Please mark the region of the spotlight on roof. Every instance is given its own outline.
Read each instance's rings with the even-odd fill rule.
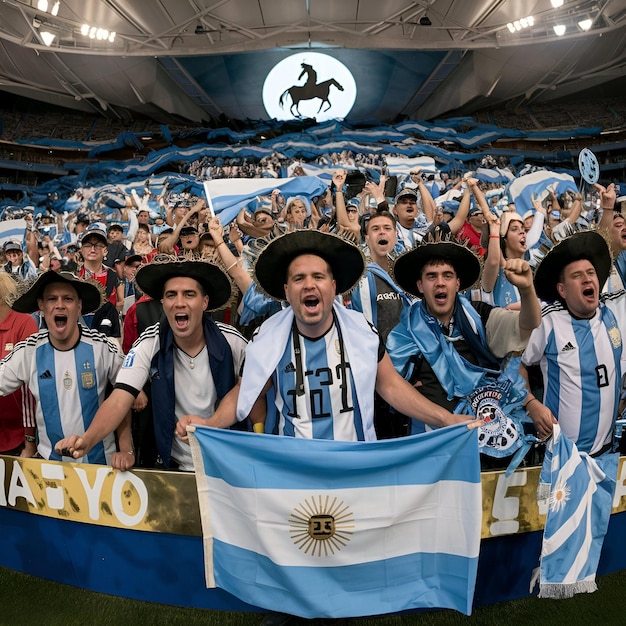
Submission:
[[[419,24],[423,26],[431,26],[432,24],[432,22],[428,16],[424,16],[419,19]]]
[[[590,30],[591,27],[593,23],[592,19],[587,18],[578,22],[578,25],[581,30],[586,31]]]
[[[563,24],[558,24],[553,27],[553,29],[556,35],[560,37],[564,35],[566,31],[566,26]]]
[[[53,42],[55,38],[55,34],[52,33],[47,31],[41,31],[40,34],[41,38],[46,46],[50,46]]]
[[[551,3],[554,8],[558,8],[562,6],[564,4],[564,0],[551,0]]]

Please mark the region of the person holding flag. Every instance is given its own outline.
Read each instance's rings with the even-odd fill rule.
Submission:
[[[524,404],[541,437],[548,440],[554,433],[555,442],[549,444],[541,482],[549,486],[551,503],[546,524],[541,562],[540,597],[569,597],[575,593],[596,591],[595,574],[602,544],[608,525],[617,474],[618,455],[614,450],[614,432],[618,408],[624,335],[626,331],[626,291],[601,295],[601,289],[609,276],[612,264],[608,244],[596,231],[582,231],[565,239],[549,251],[536,270],[535,281],[538,296],[547,303],[543,308],[541,325],[533,331],[522,358],[522,374],[527,376],[526,366],[540,364],[545,392],[542,401],[530,392]],[[551,454],[552,445],[561,447],[563,437],[574,444],[568,446],[568,455],[586,470],[587,478],[579,488],[564,452]],[[556,526],[552,517],[563,520],[581,506],[587,505],[589,524],[574,523],[576,530],[562,521]],[[562,500],[562,505],[556,506],[556,499]],[[563,557],[564,550],[571,557]]]
[[[176,429],[178,438],[187,439],[186,426],[196,423],[224,428],[244,419],[265,402],[265,396],[273,386],[275,399],[265,431],[293,437],[318,438],[352,441],[376,440],[373,417],[374,391],[403,414],[436,426],[443,426],[467,421],[467,416],[456,415],[428,400],[395,371],[378,333],[359,312],[347,310],[336,302],[336,295],[352,290],[365,270],[364,256],[360,249],[341,237],[313,230],[299,230],[273,239],[262,251],[254,266],[255,279],[261,290],[277,301],[286,300],[290,306],[268,318],[247,348],[242,380],[223,401],[209,420],[188,414],[179,420]],[[262,433],[263,427],[257,422],[254,429]]]

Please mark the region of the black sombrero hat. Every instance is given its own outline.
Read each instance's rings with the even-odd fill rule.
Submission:
[[[254,266],[255,279],[262,290],[268,295],[276,300],[285,300],[284,287],[287,281],[287,270],[290,263],[297,257],[304,254],[312,254],[323,258],[331,267],[336,284],[336,290],[338,294],[349,292],[359,281],[365,269],[365,258],[362,252],[356,245],[337,235],[316,230],[306,230],[293,231],[272,239],[261,251]]]
[[[54,283],[63,283],[72,285],[76,290],[79,298],[82,302],[82,314],[90,313],[98,310],[103,303],[101,289],[92,281],[84,280],[69,272],[57,272],[49,270],[38,275],[33,282],[24,284],[25,291],[14,301],[11,307],[15,311],[23,313],[32,313],[39,310],[38,299],[42,298],[45,287]]]
[[[598,276],[600,290],[606,282],[610,274],[612,261],[608,244],[602,235],[595,231],[586,230],[574,234],[564,239],[553,247],[546,255],[537,267],[534,276],[535,289],[539,298],[550,303],[560,299],[556,286],[559,281],[561,273],[565,266],[575,261],[583,259],[589,260],[594,267]]]
[[[194,279],[201,284],[209,299],[208,311],[216,311],[227,306],[232,294],[232,285],[226,273],[216,265],[208,261],[196,260],[184,260],[167,257],[167,260],[154,260],[139,267],[136,274],[135,281],[143,292],[156,300],[161,300],[165,284],[169,279],[177,277],[185,277]]]
[[[450,263],[454,268],[460,282],[460,291],[467,289],[478,280],[481,270],[480,260],[473,252],[463,245],[450,241],[437,241],[424,243],[404,253],[396,259],[393,271],[395,282],[406,292],[421,297],[421,293],[417,287],[417,281],[420,277],[424,265],[433,259],[441,259]]]

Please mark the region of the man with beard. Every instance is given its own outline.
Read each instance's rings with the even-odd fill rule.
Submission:
[[[275,398],[265,431],[286,436],[351,441],[376,440],[373,418],[374,391],[404,414],[438,427],[466,421],[464,416],[456,416],[427,400],[395,372],[378,334],[361,314],[346,309],[337,302],[336,295],[352,290],[364,271],[364,256],[358,247],[335,235],[313,230],[299,230],[277,237],[265,246],[255,264],[255,278],[262,290],[277,301],[286,300],[290,306],[268,318],[248,347],[242,382],[224,399],[210,420],[187,415],[177,423],[177,436],[187,438],[186,426],[195,423],[224,428],[244,419],[254,410],[264,410],[267,392],[273,387]],[[255,430],[261,430],[261,424],[255,424]]]
[[[31,288],[12,304],[13,310],[24,313],[42,312],[47,328],[16,345],[12,352],[0,362],[0,394],[5,395],[27,384],[36,401],[37,451],[44,459],[61,460],[73,460],[70,455],[54,448],[58,442],[72,432],[83,432],[90,425],[99,406],[104,401],[107,385],[113,383],[123,361],[123,356],[116,345],[101,334],[81,326],[78,321],[82,311],[86,313],[97,310],[101,303],[101,293],[98,287],[71,274],[50,270],[39,276]],[[119,453],[112,432],[90,451],[86,461],[91,463],[108,464],[125,471],[134,465],[134,453],[130,431],[130,415],[127,409],[117,424]]]

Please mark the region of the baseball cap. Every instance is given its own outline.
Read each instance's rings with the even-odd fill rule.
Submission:
[[[84,223],[89,224],[90,220],[88,215],[83,213],[79,213],[76,217],[76,222],[79,223]]]
[[[415,189],[408,187],[404,187],[395,197],[395,203],[397,203],[401,198],[406,197],[411,197],[417,200],[417,192]]]
[[[111,223],[108,228],[108,232],[112,231],[113,230],[117,230],[123,232],[123,230],[124,230],[122,225],[118,223]]]
[[[81,239],[81,244],[89,237],[94,236],[102,239],[104,243],[107,243],[107,230],[105,224],[101,222],[94,222],[88,226],[83,235]]]
[[[128,256],[128,253],[123,251],[118,254],[114,260],[114,264],[121,263],[125,263]]]
[[[3,243],[3,250],[5,253],[9,251],[16,251],[23,252],[22,246],[20,242],[16,240],[9,240]]]

